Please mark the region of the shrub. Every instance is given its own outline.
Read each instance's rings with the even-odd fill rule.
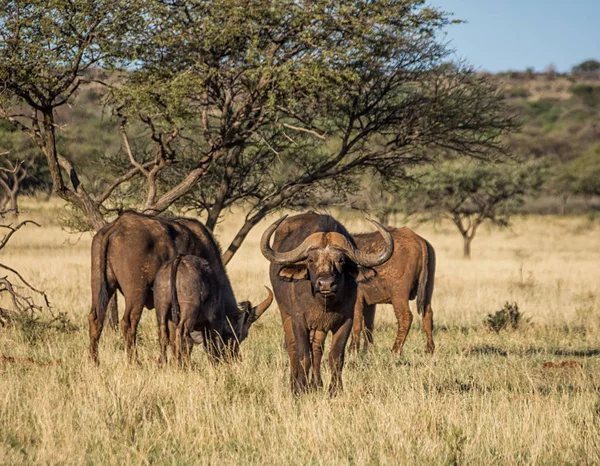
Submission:
[[[600,86],[596,85],[582,84],[571,86],[570,91],[571,93],[578,98],[586,105],[592,107],[596,107],[600,102]]]
[[[596,60],[590,59],[592,60],[587,60],[572,68],[572,73],[576,74],[578,73],[582,73],[595,72],[600,71],[600,62]]]
[[[492,314],[488,314],[485,321],[486,326],[497,333],[504,329],[515,329],[519,328],[520,324],[527,321],[524,317],[523,313],[519,311],[518,304],[515,302],[512,303],[506,302],[502,309]]]
[[[531,95],[528,89],[527,89],[523,87],[511,87],[504,89],[503,93],[502,93],[505,98],[521,98],[525,99],[530,97]]]

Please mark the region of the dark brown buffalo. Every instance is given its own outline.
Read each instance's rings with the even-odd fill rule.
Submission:
[[[311,387],[322,387],[320,365],[327,333],[331,331],[334,335],[328,359],[332,375],[329,391],[333,394],[342,389],[342,373],[346,343],[351,331],[357,288],[357,279],[364,269],[384,263],[391,256],[393,249],[393,237],[380,225],[374,222],[384,238],[384,246],[377,252],[366,254],[355,246],[353,239],[343,226],[330,216],[311,213],[306,213],[288,218],[284,217],[273,224],[265,231],[261,240],[261,252],[271,262],[270,278],[281,315],[285,334],[286,346],[290,360],[292,389],[296,392],[307,390],[309,384],[308,375],[312,373]],[[269,245],[271,237],[276,230],[273,247]]]
[[[393,353],[400,353],[412,323],[413,317],[409,305],[409,300],[417,299],[417,311],[422,315],[427,341],[427,351],[433,353],[435,346],[432,336],[433,324],[433,314],[431,302],[434,285],[435,263],[435,253],[433,247],[424,239],[407,228],[388,228],[394,239],[394,251],[392,257],[384,264],[374,267],[375,275],[359,284],[358,293],[355,308],[351,347],[351,351],[359,349],[361,331],[364,330],[365,342],[365,351],[373,341],[372,336],[376,304],[392,304],[398,323],[398,330],[396,339],[392,349]],[[375,233],[353,235],[358,248],[368,253],[380,250],[384,246],[381,237]]]
[[[154,306],[152,288],[156,273],[163,264],[181,254],[192,254],[206,259],[229,292],[233,294],[225,269],[221,261],[219,249],[211,235],[201,223],[193,219],[181,218],[168,219],[150,216],[134,212],[125,212],[116,220],[99,231],[94,237],[91,250],[92,262],[91,278],[92,292],[92,305],[89,317],[90,355],[94,361],[98,363],[98,345],[105,319],[107,304],[117,289],[121,291],[125,299],[125,309],[121,322],[121,327],[129,360],[136,360],[135,342],[138,325],[144,306],[151,310]]]
[[[159,365],[166,363],[167,344],[170,340],[172,351],[180,365],[184,362],[189,362],[194,341],[199,342],[194,333],[199,334],[207,351],[215,361],[229,354],[237,355],[240,343],[247,338],[249,328],[266,310],[273,301],[273,293],[267,288],[269,296],[256,307],[251,307],[250,302],[246,301],[237,305],[234,295],[230,291],[231,287],[222,287],[223,283],[219,276],[205,259],[195,256],[181,255],[165,264],[159,269],[154,282],[154,301],[159,331],[160,354]]]

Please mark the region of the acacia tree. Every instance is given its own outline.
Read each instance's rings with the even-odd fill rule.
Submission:
[[[422,214],[425,219],[447,218],[453,222],[463,238],[463,254],[465,258],[471,258],[471,244],[480,225],[486,221],[501,226],[508,226],[510,217],[524,201],[525,197],[536,193],[543,181],[543,173],[540,165],[534,164],[463,162],[452,161],[443,163],[436,167],[428,167],[420,170],[415,174],[419,182],[404,187],[398,194],[407,214]]]
[[[197,182],[184,198],[207,213],[207,227],[213,229],[227,207],[244,202],[247,208],[246,220],[223,255],[225,263],[231,258],[253,226],[273,210],[312,202],[323,196],[343,196],[359,177],[369,171],[387,177],[402,177],[408,167],[429,159],[434,152],[423,149],[436,145],[483,157],[500,148],[498,136],[515,127],[488,77],[474,75],[468,68],[443,64],[450,51],[436,39],[436,34],[451,21],[445,13],[424,7],[422,1],[330,2],[257,1],[217,0],[206,2],[162,2],[154,7],[138,59],[141,67],[131,73],[126,84],[112,92],[124,122],[138,121],[146,125],[153,140],[161,144],[152,169],[147,172],[146,211],[160,212],[175,196],[154,199],[160,191],[157,182],[171,178],[172,183],[193,172]],[[129,153],[131,160],[150,162],[151,158]]]
[[[55,193],[84,212],[91,227],[97,230],[106,223],[100,208],[103,201],[102,196],[92,197],[80,182],[75,168],[70,161],[59,153],[56,146],[56,109],[69,103],[81,85],[86,82],[84,73],[95,66],[111,66],[126,56],[125,52],[135,38],[130,31],[139,26],[137,4],[133,1],[113,3],[108,1],[96,0],[90,2],[62,0],[39,0],[35,1],[1,0],[0,8],[0,117],[29,136],[41,150],[47,161]],[[104,196],[108,196],[115,186],[107,186]]]
[[[4,157],[4,160],[0,162],[0,211],[10,212],[13,217],[17,218],[19,214],[17,199],[23,180],[29,175],[23,161],[19,160],[12,162],[8,157],[9,153],[0,154],[0,158]],[[6,209],[10,203],[10,209]]]
[[[492,81],[484,76],[476,76],[466,67],[443,64],[450,52],[438,39],[440,30],[452,22],[447,14],[425,6],[421,0],[392,0],[337,2],[320,0],[307,2],[290,0],[243,2],[238,0],[182,1],[137,0],[126,2],[56,0],[27,2],[0,0],[0,116],[31,137],[41,149],[49,164],[54,191],[82,212],[86,223],[96,230],[106,224],[112,210],[128,194],[127,206],[157,215],[175,204],[183,208],[193,200],[206,213],[208,227],[213,229],[227,208],[242,203],[248,207],[245,222],[224,254],[224,262],[231,259],[253,226],[272,210],[316,201],[319,196],[342,195],[368,170],[386,177],[403,177],[407,168],[431,158],[430,146],[440,146],[483,157],[501,148],[498,137],[514,128]],[[72,161],[56,149],[56,109],[71,103],[79,88],[89,82],[89,70],[96,67],[122,66],[123,74],[110,85],[110,105],[119,124],[123,151],[116,157],[104,157],[116,167],[102,184],[84,183]]]

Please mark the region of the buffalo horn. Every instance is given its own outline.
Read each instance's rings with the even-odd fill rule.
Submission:
[[[385,246],[382,252],[369,254],[356,249],[352,251],[348,251],[349,258],[359,265],[365,267],[374,267],[382,264],[390,258],[394,249],[394,241],[391,233],[384,228],[381,224],[373,220],[368,220],[373,223],[383,237],[385,242]]]
[[[273,293],[269,287],[265,287],[268,293],[268,297],[262,302],[253,308],[250,314],[252,316],[252,321],[256,320],[268,309],[271,304],[273,300]]]
[[[272,249],[270,245],[270,239],[272,235],[278,227],[287,217],[287,215],[285,215],[271,225],[271,226],[266,229],[262,236],[260,244],[262,255],[271,262],[278,265],[290,265],[298,262],[306,258],[306,250],[307,248],[304,242],[293,250],[288,252],[277,252]]]

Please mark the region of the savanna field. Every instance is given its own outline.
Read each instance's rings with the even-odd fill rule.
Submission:
[[[121,335],[106,328],[101,339],[99,368],[88,360],[87,317],[90,305],[90,234],[74,235],[60,229],[60,203],[23,202],[24,218],[36,219],[43,227],[30,225],[18,232],[2,252],[2,262],[17,268],[33,285],[47,290],[54,312],[65,312],[73,325],[45,327],[25,320],[0,330],[0,464],[538,464],[599,464],[600,454],[600,221],[587,217],[520,217],[507,230],[483,226],[474,241],[471,261],[462,259],[462,239],[451,223],[408,225],[431,242],[437,253],[436,283],[433,299],[436,353],[428,356],[420,321],[412,302],[415,319],[402,356],[390,354],[397,324],[390,306],[378,306],[375,325],[375,349],[368,354],[348,355],[344,372],[344,393],[332,399],[325,390],[296,397],[290,393],[288,360],[278,310],[275,303],[251,329],[249,338],[242,344],[242,361],[213,366],[200,346],[193,351],[193,369],[157,368],[158,347],[154,311],[145,311],[138,335],[140,366],[128,366]],[[263,300],[268,279],[268,263],[259,252],[259,237],[273,217],[257,226],[227,268],[237,299]],[[516,302],[525,319],[516,330],[491,331],[485,324],[486,316],[501,309],[506,302]],[[333,213],[352,233],[373,229],[359,214]],[[216,232],[223,244],[233,235],[237,215],[230,215]],[[329,370],[324,358],[324,380],[329,382]]]

